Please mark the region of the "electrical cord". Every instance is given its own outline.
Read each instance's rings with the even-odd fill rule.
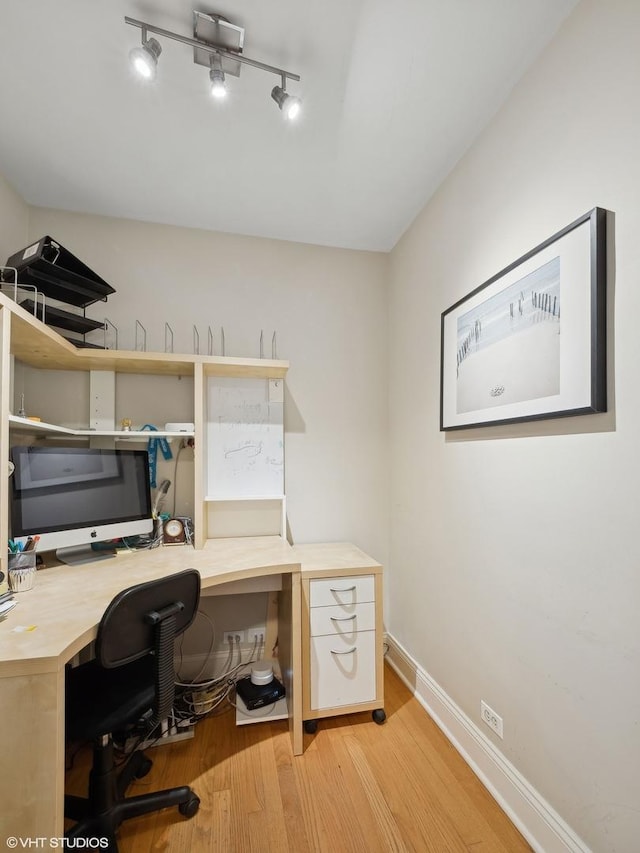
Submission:
[[[176,703],[175,711],[179,718],[178,727],[193,724],[216,711],[223,703],[226,698],[230,706],[235,706],[229,697],[235,690],[236,683],[246,667],[260,659],[259,651],[263,643],[263,638],[256,635],[248,660],[242,661],[242,653],[239,640],[237,644],[238,662],[235,666],[229,667],[233,660],[233,653],[236,647],[235,638],[231,646],[224,672],[214,678],[203,681],[194,680],[187,682],[176,681],[176,686],[183,689]]]
[[[198,611],[211,625],[211,641],[205,662],[195,678],[190,681],[175,680],[176,698],[170,716],[167,720],[153,726],[146,725],[144,731],[139,731],[132,746],[129,739],[123,744],[114,743],[115,748],[122,756],[119,764],[126,763],[132,753],[141,748],[146,749],[161,741],[166,733],[164,727],[165,723],[170,733],[193,726],[202,719],[228,712],[233,708],[248,717],[254,716],[235,703],[232,698],[236,692],[236,685],[246,667],[260,660],[265,638],[256,635],[253,646],[246,661],[242,660],[242,651],[239,640],[232,640],[223,672],[212,678],[202,681],[198,681],[210,660],[215,638],[215,628],[212,621],[205,612]],[[277,703],[272,703],[271,707],[259,709],[264,716],[273,712]],[[182,665],[182,642],[179,650],[181,667]],[[233,665],[234,653],[237,649],[237,663]],[[150,741],[150,736],[159,729],[158,735]]]
[[[204,661],[197,675],[192,679],[192,683],[197,683],[210,662],[215,642],[215,627],[213,622],[207,613],[200,609],[199,608],[196,615],[205,619],[210,626],[211,632],[209,647]],[[180,660],[179,671],[182,667],[183,662],[182,657],[182,645],[184,636],[184,632],[181,636],[179,652],[180,654]],[[178,670],[178,680],[176,680],[176,685],[183,686],[180,681],[180,676]]]
[[[234,674],[240,669],[258,661],[260,656],[254,657],[257,647],[258,640],[256,638],[250,657],[247,661],[242,661],[241,656],[241,652],[239,642],[238,647],[239,662],[234,666],[215,677],[199,682],[194,680],[190,681],[176,681],[176,686],[186,688],[194,688],[198,690],[203,690],[214,686]],[[235,647],[235,639],[232,647]]]
[[[175,686],[184,688],[176,698],[174,710],[183,726],[194,724],[219,706],[226,696],[232,683],[229,677],[238,666],[228,669],[233,660],[233,655],[235,644],[235,639],[231,645],[224,672],[213,679],[201,682],[196,679],[189,681],[177,681]],[[238,656],[241,663],[241,650],[238,642]]]
[[[185,447],[184,441],[181,441],[175,457],[173,477],[174,484],[172,517],[175,517],[176,509],[176,500],[178,483],[177,479],[178,467],[178,463],[180,455]]]
[[[121,757],[116,766],[126,763],[134,752],[141,748],[147,749],[160,742],[165,735],[164,723],[170,732],[175,732],[193,725],[206,717],[228,712],[233,707],[244,713],[243,709],[238,707],[231,698],[235,692],[236,684],[246,667],[260,660],[264,638],[256,636],[247,660],[243,662],[240,642],[234,639],[231,644],[223,672],[212,678],[200,681],[201,676],[210,661],[215,641],[215,627],[213,621],[204,611],[198,610],[197,614],[201,616],[209,623],[211,630],[210,644],[204,663],[195,677],[189,681],[177,679],[175,683],[177,690],[173,709],[168,719],[152,726],[147,723],[142,731],[138,731],[133,744],[127,739],[124,743],[114,742],[114,748]],[[180,669],[182,665],[182,637],[179,649]],[[237,649],[237,663],[233,665],[234,653]],[[150,739],[155,731],[159,731],[156,738]],[[271,713],[276,703],[265,714]],[[75,752],[70,761],[71,766],[75,757]]]
[[[129,743],[131,738],[126,739],[122,744],[114,739],[114,750],[121,755],[120,760],[115,762],[116,766],[123,766],[135,752],[142,748],[146,749],[151,747],[161,740],[163,735],[160,722],[151,726],[147,720],[144,724],[145,728],[135,734],[133,744]],[[160,729],[158,736],[149,742],[149,740],[157,729]]]

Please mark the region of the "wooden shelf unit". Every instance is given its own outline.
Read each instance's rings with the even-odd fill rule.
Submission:
[[[10,447],[10,431],[40,435],[58,435],[67,439],[111,438],[118,441],[147,441],[150,437],[194,438],[194,520],[196,549],[203,549],[207,540],[207,501],[204,484],[206,429],[206,379],[212,376],[244,378],[285,379],[289,365],[288,361],[190,354],[78,349],[19,305],[4,293],[0,293],[0,377],[2,381],[0,393],[0,458],[8,460]],[[185,413],[185,421],[194,423],[193,433],[159,431],[145,433],[138,431],[75,429],[43,421],[31,421],[13,414],[9,389],[11,385],[12,358],[38,370],[52,370],[90,372],[100,371],[125,374],[192,377],[194,385],[194,411]],[[0,535],[6,542],[8,537],[8,479],[3,476],[0,480]],[[0,570],[6,574],[6,554],[0,548]]]
[[[197,365],[202,369],[204,376],[216,376],[247,377],[281,379],[285,377],[289,367],[288,361],[268,359],[238,358],[227,356],[208,356],[197,354],[184,354],[115,350],[83,350],[75,347],[4,294],[0,293],[0,308],[7,309],[10,316],[10,350],[16,359],[35,368],[84,371],[101,370],[125,373],[194,376]]]

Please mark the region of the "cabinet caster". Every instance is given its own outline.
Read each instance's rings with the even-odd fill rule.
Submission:
[[[184,803],[179,804],[178,808],[181,815],[188,818],[192,817],[199,811],[200,800],[197,795],[193,794],[191,798]]]
[[[310,734],[315,734],[317,730],[318,726],[318,721],[314,719],[315,720],[308,720],[304,721],[304,729],[305,733]]]
[[[372,712],[372,717],[373,721],[380,725],[384,723],[386,719],[386,714],[384,709],[377,709]]]

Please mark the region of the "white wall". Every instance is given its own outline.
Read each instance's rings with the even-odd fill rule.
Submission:
[[[28,219],[29,207],[13,189],[1,174],[0,176],[0,265],[4,265],[8,257],[25,246],[27,241]]]
[[[594,851],[632,853],[640,843],[639,784],[640,730],[640,571],[638,530],[640,309],[640,50],[640,4],[635,0],[583,0],[512,96],[393,251],[390,276],[391,548],[387,621],[389,630],[469,717],[480,725],[480,699],[486,700],[504,719],[504,741],[494,741],[520,772]],[[615,212],[614,262],[611,282],[609,414],[445,434],[439,432],[440,312],[596,204]]]
[[[295,542],[351,540],[383,563],[387,558],[388,442],[387,419],[387,255],[335,249],[31,208],[29,222],[30,240],[49,233],[112,285],[117,291],[109,300],[86,309],[88,314],[102,320],[105,315],[120,328],[119,348],[133,349],[136,318],[147,328],[147,349],[163,352],[165,321],[174,329],[174,352],[193,352],[193,324],[200,330],[200,352],[207,352],[207,326],[215,331],[216,354],[220,354],[220,325],[225,327],[226,355],[258,357],[260,330],[265,332],[265,357],[271,357],[271,334],[277,330],[277,357],[290,360],[285,400],[286,488],[290,529]],[[149,400],[149,411],[158,411],[158,404]]]

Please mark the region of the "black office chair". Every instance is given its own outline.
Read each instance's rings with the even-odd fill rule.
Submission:
[[[174,702],[174,639],[194,621],[200,597],[200,577],[197,571],[190,569],[156,580],[135,585],[119,593],[108,606],[98,628],[94,661],[66,671],[66,734],[69,741],[93,740],[93,764],[90,772],[88,798],[65,796],[65,816],[78,822],[65,834],[70,838],[109,838],[109,851],[117,851],[116,832],[123,820],[175,805],[183,816],[192,817],[198,810],[200,800],[190,787],[184,786],[127,798],[125,791],[134,778],[141,778],[149,772],[152,762],[140,751],[134,751],[120,772],[115,768],[113,734],[123,732],[143,720],[148,733],[169,716]]]

